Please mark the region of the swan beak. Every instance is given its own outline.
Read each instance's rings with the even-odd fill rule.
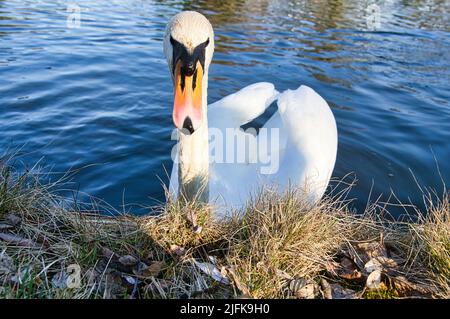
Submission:
[[[174,77],[174,97],[173,120],[175,125],[178,129],[183,130],[187,133],[191,134],[202,124],[202,87],[203,69],[199,61],[195,66],[191,65],[190,68],[185,68],[181,59],[176,65]]]

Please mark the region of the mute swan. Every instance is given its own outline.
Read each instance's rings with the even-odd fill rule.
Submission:
[[[296,90],[290,90],[280,93],[276,91],[273,84],[264,82],[251,85],[212,104],[207,107],[208,73],[214,50],[214,32],[210,23],[202,14],[192,11],[184,11],[174,16],[167,25],[164,40],[164,52],[173,81],[174,91],[173,121],[176,127],[178,142],[172,154],[174,164],[171,175],[169,190],[173,197],[182,196],[188,200],[196,199],[213,205],[217,216],[241,208],[259,188],[268,185],[273,185],[281,191],[291,186],[303,188],[308,199],[313,203],[322,197],[330,179],[335,163],[337,148],[337,130],[334,117],[326,101],[309,87],[301,86]],[[245,133],[240,127],[262,114],[271,103],[277,101],[278,109],[257,134]],[[228,146],[235,139],[244,139],[244,144]],[[236,151],[241,161],[227,156]],[[225,152],[225,159],[217,155]]]

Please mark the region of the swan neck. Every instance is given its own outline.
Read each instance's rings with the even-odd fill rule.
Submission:
[[[179,154],[178,172],[179,184],[179,197],[191,201],[197,201],[207,203],[209,200],[209,153],[208,132],[207,109],[207,94],[208,74],[206,71],[203,81],[202,112],[202,124],[192,135],[186,135],[180,132],[179,141],[179,146],[178,150]]]

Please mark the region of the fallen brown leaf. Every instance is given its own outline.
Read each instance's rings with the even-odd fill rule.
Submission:
[[[365,264],[373,258],[378,257],[388,257],[388,253],[384,245],[384,244],[375,241],[371,242],[363,243],[358,243],[349,248],[348,251],[349,254],[358,267],[358,268],[363,269]]]
[[[398,268],[399,265],[397,261],[391,258],[386,257],[382,256],[378,257],[376,257],[376,260],[380,262],[380,263],[385,269],[389,269],[389,268],[393,269]]]
[[[159,274],[166,265],[165,262],[161,261],[154,261],[149,266],[145,265],[140,269],[136,271],[134,270],[135,275],[143,279],[149,279],[149,278],[158,276]]]
[[[364,266],[364,270],[368,273],[370,274],[376,270],[381,272],[383,269],[383,265],[376,259],[378,258],[371,258]]]
[[[331,284],[332,299],[354,299],[359,297],[356,291],[350,289],[344,288],[341,285],[337,284]]]
[[[223,275],[216,265],[213,264],[208,262],[199,262],[193,258],[189,261],[198,268],[204,273],[206,274],[216,281],[228,285],[229,283],[229,279]]]
[[[37,247],[37,244],[33,241],[29,239],[24,238],[13,234],[5,233],[0,233],[0,240],[2,240],[8,243],[15,244],[19,246],[29,247],[32,248]]]
[[[357,268],[353,261],[346,257],[343,257],[340,263],[340,267],[337,270],[337,272],[338,276],[344,279],[351,280],[359,280],[363,277],[361,273]]]
[[[109,259],[113,258],[115,254],[114,253],[113,251],[106,247],[101,247],[101,255],[106,258]]]
[[[316,294],[319,290],[317,284],[303,279],[295,279],[291,281],[289,285],[289,289],[297,298],[302,299],[314,299]]]
[[[340,278],[352,281],[361,281],[364,279],[362,273],[358,269],[356,264],[350,259],[345,256],[341,258],[340,262],[329,262],[326,266],[327,271],[332,275],[340,277]]]
[[[393,277],[389,277],[388,280],[391,285],[396,291],[399,295],[403,296],[422,295],[430,295],[433,293],[434,289],[430,287],[413,283],[403,276],[397,276]]]
[[[382,274],[380,270],[375,270],[371,273],[370,273],[368,277],[367,276],[366,287],[369,289],[376,290],[381,289],[386,287],[384,283],[382,281]]]
[[[332,291],[331,286],[325,278],[322,278],[320,283],[321,285],[323,297],[325,299],[333,299]]]
[[[121,256],[118,261],[123,265],[126,266],[133,266],[137,264],[138,262],[138,260],[134,257],[130,255],[124,255],[126,256]]]

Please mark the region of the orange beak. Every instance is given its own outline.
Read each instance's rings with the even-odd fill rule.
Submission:
[[[176,127],[181,130],[186,130],[191,134],[201,125],[202,119],[202,87],[203,69],[199,61],[197,64],[194,73],[190,76],[182,73],[182,61],[177,61],[174,78],[174,97],[173,120]]]

